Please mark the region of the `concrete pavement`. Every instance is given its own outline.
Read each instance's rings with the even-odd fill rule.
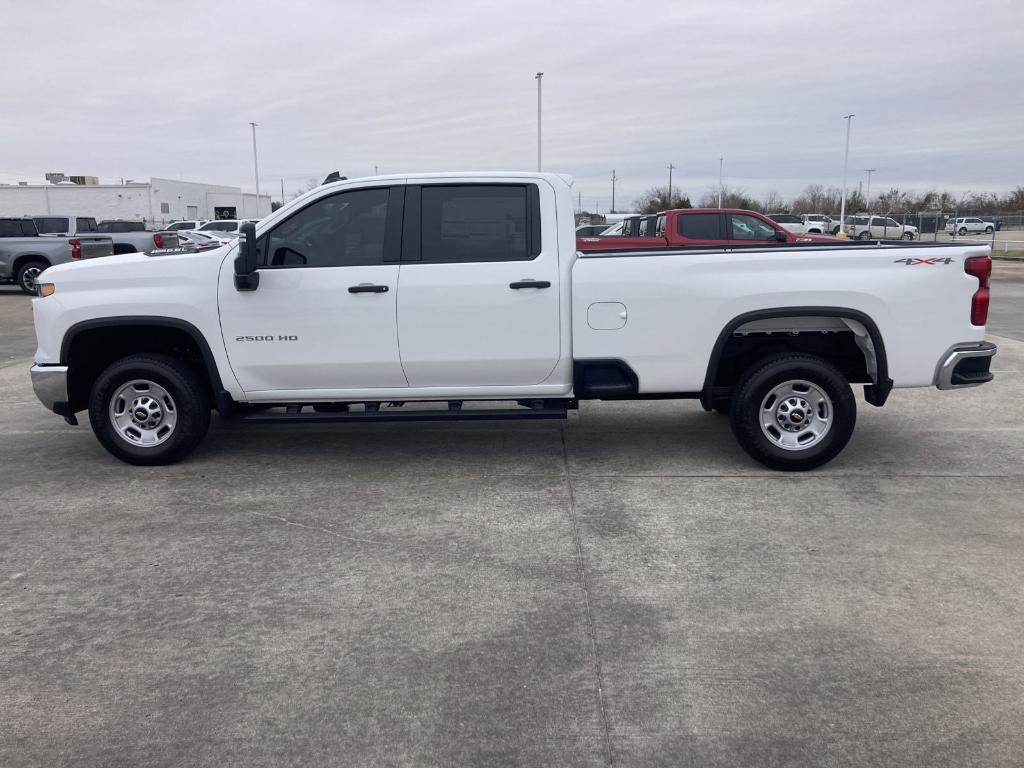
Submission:
[[[208,440],[189,462],[166,468],[133,468],[110,459],[85,427],[70,428],[35,402],[26,373],[32,348],[28,299],[0,295],[0,469],[0,766],[610,765],[625,766],[1018,766],[1024,751],[1024,517],[1024,342],[1001,337],[994,384],[966,392],[896,391],[884,410],[861,404],[857,431],[844,455],[820,471],[797,476],[767,472],[736,448],[725,420],[688,402],[588,403],[567,423],[242,426],[216,419]],[[1012,313],[1005,316],[1004,334],[1024,332]],[[997,266],[995,308],[1005,288]]]

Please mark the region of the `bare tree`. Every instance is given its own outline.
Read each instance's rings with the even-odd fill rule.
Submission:
[[[765,195],[761,203],[760,208],[763,212],[777,212],[788,213],[790,208],[790,204],[786,202],[784,198],[776,191],[771,191]]]
[[[671,199],[669,199],[669,191],[667,185],[651,187],[633,204],[638,212],[646,214],[656,213],[666,210],[680,208],[691,208],[692,205],[688,196],[673,186]]]
[[[759,210],[761,206],[759,202],[747,194],[743,189],[733,188],[723,185],[721,192],[721,207],[754,210]],[[718,207],[719,190],[716,186],[714,189],[709,190],[701,197],[699,205],[703,208],[713,208]]]

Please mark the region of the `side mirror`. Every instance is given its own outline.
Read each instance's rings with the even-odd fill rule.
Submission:
[[[787,242],[787,236],[785,232],[781,231],[776,231],[774,239],[780,242]]]
[[[239,247],[238,254],[234,261],[234,280],[236,289],[240,291],[251,291],[256,290],[259,284],[259,280],[255,224],[247,222],[240,225]]]

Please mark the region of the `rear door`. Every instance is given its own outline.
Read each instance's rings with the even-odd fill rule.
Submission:
[[[554,191],[546,183],[465,183],[420,184],[408,187],[398,297],[398,333],[403,369],[411,387],[529,386],[542,383],[556,367],[560,354],[557,224],[553,215],[542,219],[540,210],[555,211]]]
[[[675,230],[670,239],[671,243],[689,246],[719,246],[728,244],[728,240],[724,231],[724,216],[718,212],[696,212],[694,213],[679,213],[675,215]],[[671,213],[668,218],[671,222]]]
[[[396,306],[402,187],[374,186],[337,191],[316,199],[259,236],[260,259],[258,290],[241,292],[234,288],[232,260],[226,259],[219,285],[220,316],[224,341],[232,370],[244,390],[270,400],[275,392],[290,391],[314,398],[318,391],[406,387],[399,357],[396,327]]]

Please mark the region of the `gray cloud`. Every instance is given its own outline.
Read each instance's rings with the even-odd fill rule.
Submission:
[[[8,96],[0,113],[0,180],[39,179],[48,170],[140,179],[157,175],[253,187],[249,120],[258,121],[262,184],[276,193],[283,177],[288,192],[336,168],[347,174],[458,169],[533,169],[535,162],[535,71],[544,70],[544,169],[572,173],[585,200],[607,208],[613,166],[621,178],[617,200],[630,202],[651,184],[664,183],[670,161],[681,187],[696,197],[717,182],[718,156],[725,155],[727,183],[760,195],[772,189],[790,195],[809,183],[839,184],[842,169],[843,113],[855,112],[850,167],[854,185],[865,167],[878,168],[873,183],[883,187],[1005,190],[1024,182],[1024,149],[1019,139],[1024,107],[1019,96],[1024,69],[1019,42],[1024,6],[1016,2],[815,2],[517,2],[294,2],[275,6],[225,2],[135,3],[4,0],[5,40],[0,55]]]

